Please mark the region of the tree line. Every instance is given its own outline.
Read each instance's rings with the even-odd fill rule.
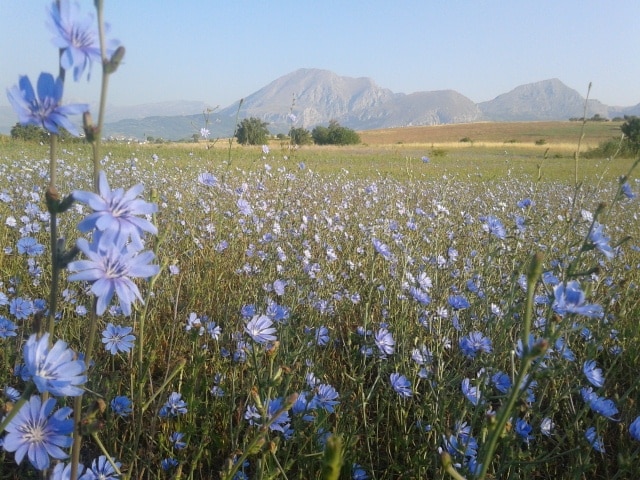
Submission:
[[[318,145],[351,145],[360,143],[360,138],[357,132],[352,129],[342,126],[337,121],[333,120],[326,126],[317,126],[310,131],[301,127],[293,127],[289,132],[289,136],[293,144],[300,145],[305,145],[314,143]],[[268,123],[261,120],[255,117],[251,117],[242,120],[238,125],[235,133],[235,137],[240,145],[258,145],[266,143],[270,135],[268,128]]]

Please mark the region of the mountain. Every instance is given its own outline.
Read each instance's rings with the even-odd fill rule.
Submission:
[[[187,115],[200,114],[208,108],[204,102],[196,101],[167,101],[161,102],[128,106],[108,106],[105,112],[106,122],[113,122],[124,119],[140,119],[148,117],[163,116],[182,116]],[[97,107],[92,110],[97,111]]]
[[[257,117],[268,123],[271,134],[286,133],[293,126],[310,129],[319,124],[325,125],[334,119],[344,126],[358,130],[485,121],[523,121],[566,120],[583,116],[585,98],[556,78],[519,86],[491,100],[477,104],[461,93],[451,90],[414,92],[410,94],[396,93],[379,86],[371,78],[356,78],[340,76],[330,71],[304,68],[294,71],[277,79],[240,101],[204,116],[207,106],[198,101],[165,102],[127,107],[108,107],[104,135],[118,137],[143,139],[150,137],[178,140],[198,135],[202,127],[209,128],[212,138],[229,137],[233,134],[237,118]],[[621,117],[625,115],[640,115],[640,104],[627,107],[610,107],[596,100],[589,100],[587,116],[599,115],[606,118]],[[7,133],[17,119],[9,107],[0,107],[0,132]],[[296,118],[293,124],[290,117],[291,112]]]
[[[517,87],[510,92],[500,95],[491,101],[483,102],[478,105],[483,117],[488,120],[497,121],[524,121],[565,120],[571,118],[579,118],[583,116],[584,112],[585,99],[576,91],[566,86],[559,79],[550,79]],[[596,100],[588,100],[587,116],[590,117],[596,114],[606,118],[609,116],[609,107]]]
[[[295,125],[309,128],[335,119],[342,125],[359,130],[400,126],[467,122],[477,120],[479,116],[479,110],[471,100],[452,90],[433,92],[419,92],[408,95],[379,87],[372,79],[344,77],[329,71],[316,69],[299,69],[274,81],[246,98],[241,108],[241,117],[257,117],[269,123],[272,133],[288,131],[291,126],[288,116],[292,111],[296,117]],[[222,117],[237,115],[237,103],[220,111]]]

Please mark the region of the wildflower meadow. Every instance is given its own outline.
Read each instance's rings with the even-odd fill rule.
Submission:
[[[51,134],[48,146],[8,140],[0,151],[0,407],[0,478],[93,479],[201,479],[584,478],[633,479],[640,473],[640,229],[636,159],[582,159],[579,153],[562,159],[499,157],[500,169],[488,174],[480,158],[464,165],[451,157],[430,158],[428,152],[355,161],[345,152],[281,146],[211,148],[206,125],[193,126],[203,141],[180,147],[107,143],[100,138],[109,76],[116,74],[126,50],[103,28],[102,2],[53,1],[44,22],[53,34],[52,55],[60,55],[60,72],[20,78],[6,92],[21,123],[42,126]],[[100,111],[90,116],[87,105],[64,103],[64,83],[88,79],[103,82]],[[77,135],[81,115],[86,142],[61,142],[60,128]]]

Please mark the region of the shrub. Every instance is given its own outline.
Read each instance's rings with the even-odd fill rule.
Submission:
[[[340,126],[338,122],[332,119],[328,127],[320,126],[316,126],[313,130],[311,134],[314,142],[319,145],[348,145],[357,144],[361,142],[359,135],[353,130],[349,128]]]
[[[634,154],[640,151],[640,117],[625,117],[626,121],[622,124],[620,128],[622,132],[625,136],[626,141],[629,145],[630,149]]]
[[[292,128],[289,133],[290,138],[292,143],[296,145],[305,145],[313,143],[313,139],[310,132],[306,129],[301,127]]]
[[[255,117],[250,117],[252,118],[244,119],[238,124],[235,136],[239,144],[246,145],[258,145],[265,144],[270,134],[267,128],[268,123],[261,120]]]

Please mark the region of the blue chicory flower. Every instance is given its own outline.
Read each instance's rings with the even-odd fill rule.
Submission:
[[[557,314],[562,315],[573,313],[583,315],[592,318],[601,318],[603,315],[603,310],[601,306],[596,304],[585,304],[585,295],[577,281],[573,280],[565,284],[561,283],[554,288],[554,298],[552,308]]]
[[[393,337],[391,332],[385,328],[380,328],[375,335],[375,343],[379,350],[382,356],[390,355],[394,353],[395,347],[395,341]]]
[[[490,215],[485,218],[482,227],[484,231],[500,239],[506,239],[506,230],[504,226],[500,220],[494,216]]]
[[[133,327],[115,325],[108,323],[105,329],[102,333],[102,343],[105,344],[105,349],[114,355],[118,352],[128,353],[133,348],[136,337],[131,334]]]
[[[78,81],[87,69],[89,77],[92,62],[102,63],[97,24],[92,14],[88,13],[84,14],[80,11],[80,7],[77,2],[68,0],[61,0],[52,4],[48,24],[49,28],[54,34],[52,41],[55,46],[61,50],[60,63],[65,70],[73,69],[74,80]],[[106,55],[109,59],[117,48],[118,42],[114,40],[109,40],[106,46]]]
[[[601,369],[597,367],[595,360],[587,360],[583,365],[583,372],[589,382],[595,387],[603,387],[605,379]]]
[[[476,406],[483,403],[481,399],[482,396],[479,388],[471,384],[470,378],[466,378],[462,380],[461,388],[462,392],[469,402]]]
[[[60,105],[63,93],[63,83],[61,78],[55,79],[50,73],[41,73],[38,80],[37,87],[38,94],[37,98],[30,80],[27,76],[21,76],[18,85],[7,90],[7,96],[22,125],[33,125],[41,127],[53,134],[60,134],[59,129],[63,128],[73,135],[78,137],[78,130],[67,117],[71,115],[81,114],[89,109],[87,104]]]
[[[459,342],[461,350],[463,351],[464,355],[471,359],[475,358],[477,354],[484,352],[485,353],[491,353],[492,349],[492,345],[491,340],[480,332],[473,332],[468,335],[461,338]]]
[[[596,249],[605,255],[607,259],[611,259],[615,256],[614,250],[609,244],[610,238],[604,235],[603,228],[605,227],[597,222],[595,222],[588,236],[590,241]]]
[[[67,347],[67,343],[60,339],[49,349],[49,333],[45,333],[38,339],[35,333],[31,335],[24,347],[23,352],[25,367],[23,374],[34,382],[40,393],[47,392],[55,396],[78,396],[83,394],[83,389],[79,387],[85,383],[87,379],[85,374],[86,366],[85,361],[77,359],[76,353]]]
[[[11,321],[5,317],[0,315],[0,339],[6,339],[4,338],[12,337],[17,335],[16,331],[18,327]]]
[[[3,445],[4,451],[15,452],[15,460],[19,465],[26,455],[32,466],[38,470],[47,469],[50,465],[50,456],[57,460],[68,458],[68,454],[61,449],[71,447],[73,441],[71,435],[73,431],[73,419],[68,418],[72,412],[72,408],[64,407],[52,414],[56,402],[55,398],[49,398],[43,404],[39,395],[33,395],[30,399],[18,412],[5,428],[6,434]]]
[[[110,237],[95,231],[91,245],[84,237],[77,240],[78,249],[89,259],[85,260],[79,260],[69,263],[68,268],[73,273],[69,277],[69,281],[87,281],[92,283],[91,292],[98,298],[97,305],[97,314],[102,315],[106,310],[114,295],[118,298],[123,314],[127,316],[131,314],[131,305],[137,298],[142,304],[143,300],[138,288],[131,278],[136,277],[149,278],[159,273],[159,266],[148,263],[156,256],[150,251],[140,252],[132,249],[132,245],[124,245],[122,237]]]
[[[640,441],[640,416],[638,416],[629,426],[629,431],[632,438],[637,441]]]
[[[263,344],[276,341],[277,339],[276,335],[276,330],[273,326],[272,328],[273,322],[267,315],[256,315],[245,325],[245,331],[256,343]]]
[[[161,408],[159,412],[159,416],[164,418],[167,417],[175,417],[181,414],[187,414],[187,406],[186,402],[182,399],[182,395],[177,392],[172,392],[165,403]]]
[[[32,237],[24,237],[17,241],[17,249],[19,254],[25,254],[29,256],[38,256],[43,254],[45,250],[44,246],[42,244],[38,243],[36,239]]]
[[[585,437],[594,450],[600,453],[605,453],[605,450],[603,442],[602,437],[598,436],[596,429],[592,426],[587,429],[585,433]]]
[[[90,466],[86,471],[81,480],[120,480],[120,474],[113,466],[106,456],[102,455],[95,459],[94,459]],[[112,460],[119,471],[121,463],[112,458]]]
[[[131,414],[132,410],[132,401],[128,397],[124,396],[117,396],[112,399],[110,405],[111,409],[114,414],[119,417],[125,418]]]
[[[93,192],[77,190],[73,192],[73,198],[78,201],[87,204],[93,211],[78,224],[78,229],[82,232],[87,232],[96,229],[102,232],[110,232],[111,236],[124,237],[124,243],[129,237],[136,250],[143,249],[142,236],[143,232],[148,232],[156,236],[158,230],[150,221],[140,216],[154,214],[157,210],[157,205],[138,198],[145,187],[141,184],[137,184],[125,192],[122,188],[111,190],[104,171],[100,171],[98,180],[99,194]]]
[[[405,376],[400,374],[396,372],[390,375],[390,382],[392,387],[400,396],[404,398],[408,398],[412,396],[411,383]]]
[[[334,387],[328,384],[321,384],[316,387],[316,392],[310,403],[310,408],[314,409],[318,408],[322,408],[329,413],[334,413],[334,407],[340,403],[337,399],[340,397]]]

